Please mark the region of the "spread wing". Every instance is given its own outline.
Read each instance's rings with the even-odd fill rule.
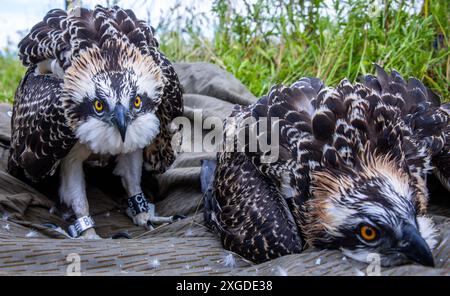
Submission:
[[[153,142],[144,150],[144,159],[146,163],[146,168],[151,171],[162,172],[174,161],[174,152],[171,145],[171,139],[176,129],[171,128],[170,124],[173,119],[183,114],[182,90],[177,76],[172,65],[158,49],[159,44],[154,36],[154,30],[144,21],[137,19],[132,10],[125,10],[118,7],[106,8],[97,5],[94,10],[82,8],[76,8],[68,13],[59,9],[50,10],[43,20],[32,28],[31,32],[19,43],[19,55],[24,65],[28,66],[37,64],[55,74],[62,72],[71,65],[71,61],[79,55],[80,51],[95,44],[101,47],[104,42],[111,38],[123,39],[132,44],[136,45],[143,54],[151,55],[162,70],[165,84],[163,91],[162,101],[157,113],[160,120],[160,133]]]
[[[8,163],[8,171],[13,175],[19,177],[23,176],[23,174],[33,180],[37,180],[45,177],[54,172],[60,160],[67,155],[75,143],[76,140],[69,126],[67,125],[60,97],[62,80],[49,75],[34,75],[35,67],[31,67],[22,80],[16,92],[13,108],[11,144],[10,153]]]

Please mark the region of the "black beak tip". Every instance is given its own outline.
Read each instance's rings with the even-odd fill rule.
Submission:
[[[126,135],[125,131],[121,130],[119,131],[120,133],[120,135],[123,142],[125,142],[125,139]]]
[[[404,229],[404,240],[408,243],[402,250],[404,255],[410,260],[419,264],[430,267],[435,267],[433,255],[426,241],[422,237],[419,232],[416,228],[408,225]]]
[[[427,257],[422,260],[420,261],[422,262],[417,262],[425,266],[431,267],[435,267],[434,259],[433,259],[432,255],[428,257]]]

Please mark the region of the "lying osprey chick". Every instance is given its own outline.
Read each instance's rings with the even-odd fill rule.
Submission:
[[[114,156],[117,162],[115,173],[120,176],[129,198],[127,211],[135,224],[147,227],[152,222],[163,222],[172,221],[171,217],[156,217],[153,205],[147,202],[140,187],[142,167],[157,173],[163,172],[174,160],[174,153],[171,146],[171,138],[173,131],[170,127],[171,120],[183,112],[181,87],[172,65],[158,49],[158,43],[153,34],[153,29],[137,18],[131,10],[124,10],[118,7],[108,8],[98,6],[93,10],[77,8],[68,13],[59,9],[50,10],[43,20],[32,28],[31,32],[19,43],[19,55],[23,63],[28,69],[17,90],[14,102],[12,120],[12,136],[8,170],[12,175],[21,176],[36,181],[52,175],[58,167],[61,175],[59,194],[62,201],[72,208],[77,218],[71,232],[75,236],[81,235],[86,238],[97,238],[86,197],[83,164],[91,155]]]
[[[346,256],[366,262],[370,253],[380,253],[382,265],[387,266],[412,261],[429,266],[434,266],[432,251],[436,243],[436,232],[431,219],[426,216],[428,199],[426,183],[428,173],[434,172],[446,188],[450,190],[450,104],[441,105],[438,97],[415,78],[405,81],[395,70],[389,75],[377,65],[377,76],[363,76],[360,83],[352,84],[345,79],[335,88],[326,88],[320,80],[315,78],[303,78],[289,87],[279,86],[273,87],[268,94],[249,107],[238,107],[233,111],[231,119],[225,122],[224,152],[218,153],[214,182],[211,190],[205,194],[205,219],[218,232],[225,247],[253,261],[260,262],[288,254],[301,252],[307,245],[323,249],[341,249]],[[279,133],[278,158],[271,162],[263,161],[270,151],[263,151],[259,145],[253,152],[246,141],[240,153],[237,135],[245,131],[248,140],[252,135],[249,130],[256,130],[256,136],[272,139],[274,131]],[[254,117],[256,129],[240,124]],[[263,129],[263,120],[269,120],[269,126],[279,126],[275,130]]]

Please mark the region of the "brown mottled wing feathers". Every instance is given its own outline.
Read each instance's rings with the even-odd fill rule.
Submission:
[[[42,21],[33,27],[29,34],[28,33],[19,44],[19,56],[26,67],[48,59],[56,59],[60,65],[65,69],[70,66],[72,59],[78,56],[80,51],[95,44],[101,47],[104,42],[111,38],[123,39],[135,45],[145,54],[150,54],[157,49],[158,43],[153,35],[153,29],[143,21],[137,19],[132,10],[124,10],[116,6],[111,8],[105,8],[97,5],[93,11],[85,8],[76,8],[67,13],[64,10],[56,9],[49,11]]]
[[[172,148],[172,136],[178,131],[178,127],[171,126],[172,119],[183,115],[184,109],[182,95],[182,88],[177,75],[170,61],[160,51],[154,51],[152,54],[154,59],[160,66],[162,70],[165,84],[163,90],[163,95],[161,104],[157,113],[157,115],[160,120],[161,131],[152,144],[147,147],[144,151],[144,160],[146,163],[145,168],[149,171],[160,173],[164,172],[173,162],[175,158],[174,146]]]
[[[435,155],[432,160],[434,167],[434,172],[435,174],[441,182],[444,187],[450,192],[450,124],[448,123],[444,130],[445,139],[445,143],[443,147],[440,152]],[[441,106],[440,111],[446,113],[450,119],[450,102]]]
[[[67,125],[60,97],[62,80],[46,75],[35,75],[33,66],[28,71],[20,84],[16,94],[13,108],[12,127],[11,145],[8,166],[8,171],[15,176],[21,176],[23,172],[25,175],[33,180],[38,180],[52,174],[56,168],[60,159],[66,156],[75,143],[76,140],[69,126]]]
[[[267,164],[263,159],[269,154],[259,147],[255,152],[247,145],[242,152],[229,152],[219,153],[215,175],[214,191],[205,197],[205,215],[208,222],[220,235],[223,243],[226,248],[236,252],[255,262],[263,262],[286,254],[297,253],[302,250],[304,243],[300,229],[300,219],[301,205],[307,199],[308,168],[300,162],[292,161],[299,158],[303,161],[316,159],[316,151],[298,151],[298,142],[307,139],[311,132],[309,112],[313,110],[310,102],[323,85],[318,79],[304,78],[290,87],[274,86],[267,95],[248,107],[237,106],[231,115],[237,120],[225,122],[225,134],[236,126],[239,132],[248,132],[247,128],[239,125],[245,118],[254,117],[259,128],[258,135],[271,139],[273,131],[280,134],[280,151],[278,161]],[[265,118],[269,119],[268,127],[278,119],[278,128],[265,130],[261,128]],[[237,138],[226,138],[223,144],[225,149],[228,140],[234,141],[234,151],[239,151]],[[297,191],[290,192],[289,188]]]
[[[426,176],[430,171],[430,159],[440,180],[448,184],[449,152],[449,118],[448,105],[440,106],[438,97],[415,78],[404,80],[396,70],[388,74],[382,68],[377,66],[377,76],[368,75],[361,77],[361,83],[352,84],[345,79],[334,88],[324,88],[319,79],[303,78],[290,87],[276,86],[257,102],[247,107],[239,106],[234,109],[232,119],[226,120],[223,149],[230,140],[226,131],[236,130],[248,132],[250,128],[242,128],[236,123],[254,116],[258,127],[267,116],[271,126],[278,124],[280,154],[276,161],[266,164],[262,160],[267,153],[259,148],[254,151],[246,144],[243,152],[219,152],[215,175],[214,194],[205,195],[205,216],[207,221],[221,236],[224,246],[252,260],[259,262],[284,254],[300,251],[305,239],[308,243],[315,239],[302,230],[308,222],[307,205],[314,201],[313,190],[315,173],[325,169],[337,178],[343,174],[357,179],[368,158],[378,156],[385,157],[400,170],[408,173],[417,192],[414,204],[419,214],[426,213],[428,197],[426,185]],[[259,129],[257,135],[269,134],[269,139],[272,131],[263,132]],[[238,140],[233,142],[236,151]]]
[[[69,46],[64,39],[63,33],[67,25],[66,19],[68,14],[64,11],[59,9],[55,9],[48,12],[44,19],[33,27],[30,32],[19,44],[19,56],[25,66],[28,66],[36,64],[46,59],[53,59],[55,58],[63,62],[65,61],[64,52],[68,50]]]
[[[234,157],[228,157],[224,155],[218,159],[218,166],[214,186],[214,192],[205,200],[207,211],[207,220],[219,234],[224,245],[227,249],[234,251],[255,262],[263,262],[286,254],[299,253],[302,249],[302,240],[288,203],[275,187],[266,181],[264,177],[241,152]]]
[[[401,110],[401,114],[406,124],[411,130],[411,134],[404,135],[421,144],[417,145],[409,145],[409,149],[403,149],[406,157],[408,159],[410,170],[423,176],[425,174],[424,153],[417,150],[421,147],[426,147],[427,153],[432,159],[433,170],[435,175],[450,192],[450,103],[441,105],[440,98],[430,89],[424,86],[422,82],[415,78],[410,78],[405,81],[397,71],[393,70],[389,76],[380,66],[376,65],[377,71],[377,77],[368,75],[362,78],[364,85],[370,88],[377,90],[386,105],[395,107]],[[391,117],[390,122],[396,122]]]

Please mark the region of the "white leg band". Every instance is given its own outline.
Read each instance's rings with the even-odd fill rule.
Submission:
[[[69,235],[74,238],[76,238],[80,236],[85,230],[95,227],[95,223],[91,216],[84,216],[79,218],[78,218],[73,224],[69,226],[68,231]]]

